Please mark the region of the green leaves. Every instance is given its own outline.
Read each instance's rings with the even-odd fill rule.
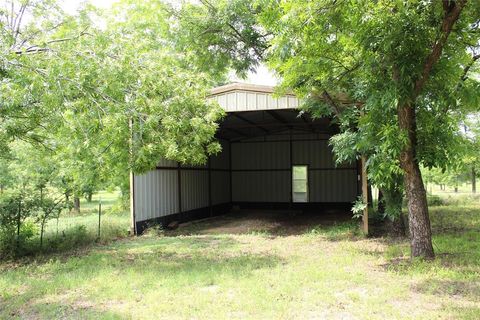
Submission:
[[[268,47],[269,34],[257,22],[257,16],[268,2],[241,0],[222,0],[212,2],[206,1],[201,4],[189,3],[183,3],[180,8],[175,10],[174,16],[178,19],[171,30],[176,47],[181,51],[186,52],[192,67],[195,71],[206,72],[215,75],[218,82],[225,82],[225,76],[229,69],[235,69],[240,75],[244,75],[247,71],[254,69],[263,58]]]
[[[130,168],[139,173],[154,168],[161,158],[197,164],[206,162],[208,155],[219,151],[220,146],[214,139],[218,121],[224,113],[218,105],[207,101],[208,92],[219,75],[213,72],[200,72],[192,68],[192,51],[177,51],[177,40],[171,36],[172,12],[170,7],[158,1],[135,1],[125,0],[115,4],[113,10],[101,12],[87,5],[76,16],[67,16],[51,1],[37,1],[27,4],[26,11],[43,16],[37,21],[28,21],[21,25],[21,32],[18,39],[10,39],[13,29],[8,23],[0,26],[6,41],[2,42],[2,51],[7,53],[1,57],[2,77],[0,84],[0,135],[4,150],[15,145],[15,141],[22,140],[45,145],[50,153],[44,156],[55,166],[56,172],[75,194],[81,193],[85,185],[96,186],[107,182],[125,186]],[[18,12],[6,13],[16,16]],[[38,52],[29,52],[36,47]]]

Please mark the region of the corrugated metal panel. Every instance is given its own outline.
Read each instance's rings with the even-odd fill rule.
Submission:
[[[288,105],[289,100],[287,96],[283,96],[279,98],[278,99],[278,108],[281,109],[286,109],[293,108]]]
[[[248,90],[236,90],[234,91],[228,92],[212,96],[210,99],[217,101],[222,108],[227,112],[242,111],[268,110],[289,109],[296,109],[302,103],[298,98],[292,95],[286,95],[278,98],[274,97],[272,93],[250,91]]]
[[[230,172],[220,171],[211,171],[212,193],[212,205],[220,204],[225,203],[229,203],[231,199],[230,198]]]
[[[181,164],[181,168],[199,168],[204,169],[208,168],[208,162],[205,164],[197,165],[185,164]]]
[[[221,94],[223,95],[220,95],[216,97],[216,101],[218,102],[221,107],[226,106],[227,100],[227,96],[225,94]]]
[[[308,134],[302,133],[304,134],[296,134],[292,135],[292,140],[317,140],[319,139],[318,134],[312,133]]]
[[[314,168],[325,168],[329,169],[338,168],[356,168],[355,163],[347,163],[340,165],[335,164],[334,157],[331,147],[328,145],[328,141],[323,140],[317,141],[314,140],[310,141],[292,141],[292,152],[293,150],[292,158],[293,164],[305,164],[309,165],[311,169]]]
[[[271,94],[268,94],[267,97],[267,104],[266,109],[278,109],[278,99],[273,97]]]
[[[352,169],[353,170],[326,170],[310,171],[309,176],[309,186],[310,190],[309,197],[311,202],[352,202],[356,199],[357,191],[357,171]]]
[[[294,96],[287,96],[288,100],[288,104],[289,108],[297,108],[299,104],[299,99]]]
[[[320,139],[324,139],[326,140],[330,139],[330,136],[327,134],[318,134],[318,138]]]
[[[240,110],[248,110],[247,105],[247,99],[246,92],[237,92],[237,109]]]
[[[236,111],[237,109],[237,103],[236,94],[235,92],[231,92],[226,94],[226,105],[221,105],[222,109],[223,107],[225,111]]]
[[[282,140],[280,141],[285,141],[290,139],[290,135],[288,134],[277,134],[273,135],[270,135],[266,136],[264,140],[269,141],[277,141]]]
[[[257,105],[256,105],[258,110],[266,110],[267,108],[267,94],[258,93],[257,95],[256,93],[256,101]]]
[[[257,94],[255,93],[247,92],[246,95],[246,109],[249,110],[254,111],[252,110],[257,110],[258,106],[257,101]]]
[[[186,170],[181,170],[181,189],[182,211],[186,211],[209,206],[208,183],[208,171]]]
[[[233,201],[250,202],[290,202],[290,171],[261,171],[257,172],[245,171],[240,172],[232,172]]]
[[[177,172],[173,170],[154,170],[142,175],[135,175],[134,181],[135,191],[134,203],[136,220],[141,221],[176,213],[178,212],[177,177]]]
[[[327,144],[327,141],[293,141],[292,144],[292,160],[294,164],[306,164],[313,168],[334,168],[333,156]]]
[[[262,142],[266,141],[266,136],[257,136],[259,137],[247,138],[241,142]]]
[[[234,143],[231,145],[232,151],[232,169],[288,169],[290,165],[289,146],[289,142],[266,142],[264,143]]]

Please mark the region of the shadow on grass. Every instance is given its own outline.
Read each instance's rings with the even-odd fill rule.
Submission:
[[[60,302],[35,302],[31,304],[26,308],[10,311],[7,315],[13,319],[123,319],[128,318],[128,316],[117,312],[112,311],[102,307],[98,307],[91,303],[82,301],[78,301],[71,304],[67,304],[64,302],[58,301]],[[2,315],[2,311],[0,309],[0,315]]]
[[[412,289],[420,293],[428,294],[432,294],[438,296],[455,296],[460,297],[469,298],[476,301],[480,301],[480,283],[476,282],[461,280],[449,280],[431,279],[427,279],[423,281],[414,285]]]

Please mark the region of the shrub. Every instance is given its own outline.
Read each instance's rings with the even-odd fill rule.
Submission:
[[[110,208],[104,211],[105,214],[110,214],[117,215],[122,214],[127,210],[125,207],[125,203],[124,205],[123,201],[117,200]]]
[[[33,214],[36,209],[36,200],[24,190],[19,191],[4,195],[0,199],[0,256],[15,256],[22,255],[25,251],[27,246],[26,243],[37,234],[37,229],[32,221],[24,222]]]
[[[427,195],[427,201],[429,206],[438,206],[445,205],[445,203],[443,199],[440,196],[436,195]]]

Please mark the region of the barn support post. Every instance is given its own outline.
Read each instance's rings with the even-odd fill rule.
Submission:
[[[368,202],[368,182],[366,164],[366,157],[362,155],[361,160],[361,170],[362,194],[362,198],[364,203],[367,204]],[[368,221],[368,205],[364,208],[363,212],[362,221],[362,227],[364,234],[368,234],[369,230]]]
[[[230,140],[229,143],[229,170],[230,188],[230,205],[234,204],[233,203],[233,187],[232,170],[232,144]]]
[[[130,233],[132,234],[136,234],[136,228],[135,213],[135,209],[134,204],[135,206],[134,195],[134,189],[135,191],[134,184],[134,174],[132,170],[130,170],[129,180],[130,182],[130,212],[131,218]]]
[[[292,141],[293,137],[292,132],[292,128],[290,128],[289,131],[289,152],[290,172],[290,179],[289,177],[290,183],[290,210],[294,209],[293,208],[293,162]]]
[[[178,201],[178,208],[179,218],[180,222],[183,222],[183,218],[182,203],[182,194],[181,189],[182,191],[181,178],[181,166],[179,162],[177,164],[177,183]]]

